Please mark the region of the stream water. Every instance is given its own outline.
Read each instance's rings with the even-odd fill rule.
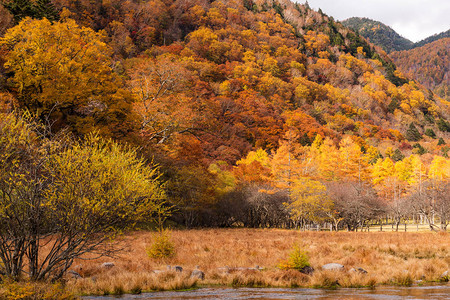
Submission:
[[[446,300],[450,299],[450,284],[441,286],[424,286],[402,287],[378,287],[375,289],[354,289],[342,288],[334,290],[320,289],[306,289],[300,288],[296,289],[274,288],[204,288],[190,291],[168,292],[162,292],[146,293],[138,295],[108,296],[93,296],[83,297],[84,300],[110,300],[115,298],[126,299],[269,299],[273,300],[278,299],[375,299],[380,300],[403,299],[433,299]]]

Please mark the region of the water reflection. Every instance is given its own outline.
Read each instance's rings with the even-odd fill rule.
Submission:
[[[314,289],[305,289],[253,288],[240,288],[236,289],[228,288],[205,288],[191,291],[171,292],[161,292],[149,293],[138,295],[111,296],[89,297],[82,297],[86,300],[110,300],[115,298],[126,299],[224,299],[265,299],[269,300],[282,299],[380,299],[384,300],[397,299],[433,299],[446,300],[450,299],[450,285],[444,286],[428,286],[406,287],[381,287],[374,289],[338,289],[334,290]]]

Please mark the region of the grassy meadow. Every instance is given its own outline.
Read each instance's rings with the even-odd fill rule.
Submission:
[[[82,278],[68,278],[65,289],[77,295],[90,294],[108,294],[139,293],[145,291],[183,289],[206,286],[297,287],[372,287],[378,285],[402,285],[423,284],[445,280],[439,277],[450,268],[450,233],[376,232],[303,232],[291,230],[267,229],[207,229],[203,230],[175,230],[171,232],[171,240],[174,245],[176,254],[172,258],[160,259],[150,259],[145,251],[153,244],[154,232],[135,232],[121,237],[118,244],[124,250],[114,259],[80,260],[74,263],[72,270],[80,274]],[[288,259],[295,243],[307,252],[310,264],[316,271],[311,275],[305,275],[296,270],[280,270],[278,267],[281,261]],[[343,271],[329,271],[321,270],[321,266],[328,263],[339,263],[345,266]],[[191,272],[197,267],[205,273],[205,280],[190,278]],[[167,265],[183,267],[183,272],[168,271]],[[113,262],[114,266],[110,268],[101,267],[103,262]],[[358,267],[366,270],[367,274],[350,271]],[[263,270],[256,270],[254,266],[259,266]]]

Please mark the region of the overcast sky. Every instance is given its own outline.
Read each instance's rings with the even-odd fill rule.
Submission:
[[[366,17],[383,23],[389,26],[404,37],[416,42],[434,34],[449,30],[450,28],[450,0],[308,0],[310,7],[316,10],[320,7],[323,12],[341,21],[351,17]],[[306,0],[296,0],[302,5]]]

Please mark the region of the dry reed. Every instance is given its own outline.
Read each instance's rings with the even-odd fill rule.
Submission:
[[[83,279],[69,279],[65,287],[77,294],[104,294],[137,293],[144,291],[189,289],[197,286],[220,285],[258,287],[297,287],[301,286],[322,287],[372,287],[376,285],[410,285],[417,282],[438,281],[441,274],[450,268],[450,235],[430,233],[362,232],[302,232],[290,230],[268,229],[207,229],[203,230],[182,230],[172,231],[172,240],[175,246],[176,254],[172,259],[150,259],[146,253],[146,248],[152,243],[152,234],[148,232],[135,232],[122,237],[118,243],[126,249],[114,261],[115,267],[108,269],[99,267],[105,260],[77,261],[74,270],[80,273]],[[311,275],[306,275],[294,270],[279,270],[276,266],[283,260],[287,259],[294,244],[300,245],[308,253],[311,265],[316,271]],[[340,263],[346,267],[341,271],[329,271],[321,270],[321,266],[330,262]],[[206,275],[205,280],[192,279],[189,274],[197,265]],[[183,272],[167,271],[167,265],[178,265],[183,267]],[[351,269],[359,267],[367,270],[367,274],[352,272]],[[262,270],[252,270],[257,264]]]

